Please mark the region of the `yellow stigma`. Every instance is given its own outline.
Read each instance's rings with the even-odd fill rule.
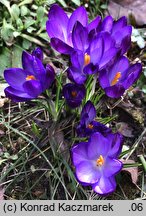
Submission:
[[[72,91],[71,94],[71,96],[75,98],[77,96],[77,92],[76,91]]]
[[[93,127],[93,124],[88,124],[87,128],[92,129],[93,129],[94,125]]]
[[[85,52],[84,59],[84,64],[85,66],[89,64],[90,62],[90,55],[89,55],[86,53]]]
[[[27,81],[32,80],[36,80],[35,76],[31,75],[28,75],[26,78]]]
[[[120,76],[121,78],[121,72],[117,72],[112,81],[111,82],[111,86],[115,85],[116,83],[117,85],[117,81],[118,83]]]
[[[102,166],[104,163],[104,159],[102,155],[100,155],[98,159],[96,161],[96,165],[98,166]]]

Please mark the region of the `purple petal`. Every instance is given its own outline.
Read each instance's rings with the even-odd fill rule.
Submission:
[[[111,83],[117,73],[117,72],[121,72],[122,77],[121,78],[121,79],[125,79],[125,78],[127,75],[127,70],[129,67],[129,60],[124,56],[123,56],[119,58],[115,63],[111,69],[109,69],[109,82]]]
[[[55,4],[51,6],[48,16],[49,20],[47,22],[47,31],[50,37],[56,37],[62,39],[63,36],[64,40],[67,36],[67,26],[69,18],[68,17],[62,8],[60,7],[56,4]]]
[[[113,18],[110,16],[106,16],[108,17],[105,17],[102,23],[101,28],[102,31],[106,31],[111,32],[113,25]]]
[[[17,102],[22,102],[27,101],[33,99],[33,97],[32,97],[26,93],[15,89],[9,86],[10,87],[8,87],[4,90],[6,95],[6,97],[10,98],[12,101]]]
[[[88,47],[89,43],[88,45],[88,33],[87,28],[83,26],[80,22],[79,23],[78,20],[74,26],[72,34],[72,40],[74,48],[75,48],[84,52]]]
[[[103,166],[103,175],[106,177],[110,177],[117,174],[122,168],[123,164],[122,166],[122,162],[116,159],[113,159],[109,157],[107,157],[105,162]]]
[[[86,142],[82,142],[72,147],[71,151],[72,153],[72,158],[74,166],[76,166],[80,163],[86,160],[88,160],[87,153],[87,144]]]
[[[45,69],[41,61],[39,61],[41,60],[35,57],[36,56],[31,55],[28,53],[24,51],[23,50],[22,57],[22,61],[23,67],[27,72],[28,70],[28,75],[33,75],[37,78],[35,79],[39,79],[40,81],[44,82],[44,78],[46,73]]]
[[[111,97],[112,98],[117,98],[121,97],[124,93],[125,91],[125,87],[124,89],[123,85],[119,84],[116,84],[116,85],[105,88],[104,90],[107,96]]]
[[[80,69],[74,67],[70,67],[67,72],[68,72],[68,78],[72,81],[78,84],[84,84],[87,78],[86,75],[84,75]]]
[[[102,32],[101,34],[100,32],[100,36],[104,39],[103,40],[104,49],[103,47],[104,51],[104,52],[110,49],[110,48],[114,48],[115,46],[115,40],[112,38],[110,33],[108,32]]]
[[[116,21],[114,22],[112,30],[112,33],[114,33],[118,31],[123,28],[123,27],[127,25],[127,18],[124,16],[122,17]]]
[[[92,135],[91,136],[89,140],[88,151],[88,155],[89,159],[95,160],[99,158],[100,155],[104,156],[102,157],[106,156],[107,153],[109,149],[108,141],[109,142],[103,135],[97,132]]]
[[[101,70],[99,73],[99,81],[100,85],[104,90],[105,88],[110,86],[110,84],[107,71],[105,70]]]
[[[43,84],[43,90],[45,90],[50,87],[50,86],[53,82],[55,78],[55,72],[52,66],[48,64],[46,66],[46,71],[45,82]]]
[[[123,141],[124,141],[123,137],[120,133],[117,133],[113,134],[109,134],[107,135],[107,139],[110,140],[110,144],[109,142],[110,147],[110,151],[108,152],[108,156],[112,158],[114,158],[118,157],[121,152],[122,148]]]
[[[42,61],[43,61],[43,53],[41,49],[42,48],[37,47],[32,53],[32,55],[36,57]]]
[[[93,122],[93,120],[96,116],[96,110],[92,102],[91,101],[87,101],[87,102],[84,106],[81,113],[81,119],[85,117],[83,116],[86,114],[88,114],[88,122],[89,124],[92,120]]]
[[[54,21],[47,21],[46,24],[46,29],[48,34],[50,38],[57,38],[65,42],[67,42],[67,33],[64,31],[66,31],[65,28],[63,32],[62,26],[58,25],[59,24],[55,21],[57,20],[52,20]]]
[[[102,176],[98,182],[93,185],[92,186],[93,190],[97,193],[101,195],[104,195],[114,192],[114,191],[116,188],[116,182],[114,177],[106,178],[108,177]]]
[[[108,63],[108,66],[112,63],[115,58],[117,53],[117,49],[116,48],[112,48],[110,49],[104,53],[99,63],[99,68],[100,70],[106,67]]]
[[[96,183],[99,179],[101,175],[101,174],[98,170],[96,166],[95,167],[92,161],[84,161],[82,162],[78,165],[76,167],[76,175],[79,181],[92,184]]]
[[[132,26],[127,26],[121,29],[118,29],[120,30],[112,34],[112,36],[116,42],[116,46],[119,47],[124,46],[124,43],[122,46],[122,40],[123,42],[124,38],[131,37],[132,30]],[[129,44],[128,47],[129,49]],[[123,50],[123,47],[122,48]]]
[[[127,89],[135,82],[137,81],[142,71],[142,65],[139,63],[137,63],[131,66],[130,67],[128,71],[126,72],[128,72],[128,76],[127,77],[123,82],[124,88]]]
[[[29,80],[31,81],[26,81],[23,86],[24,87],[24,91],[29,95],[34,98],[38,97],[42,92],[42,90],[43,92],[42,87],[39,81],[35,80]]]
[[[89,63],[88,65],[84,67],[83,72],[83,73],[88,75],[97,73],[99,69],[98,64],[97,65],[93,65],[93,63]]]
[[[54,49],[63,54],[71,54],[73,50],[73,48],[62,41],[60,39],[56,38],[51,38],[51,45]]]
[[[77,20],[78,21],[82,24],[82,25],[86,27],[88,23],[88,20],[87,13],[84,7],[82,6],[79,7],[75,10],[74,11],[71,16],[69,20],[67,30],[68,34],[72,33],[73,28]]]
[[[99,63],[100,60],[102,56],[103,52],[103,39],[101,37],[97,37],[91,42],[90,47],[90,53],[91,61],[95,66],[98,62]]]
[[[23,91],[23,84],[26,80],[27,74],[27,72],[22,69],[18,68],[9,68],[11,69],[6,69],[4,72],[4,77],[6,81],[7,81],[9,85],[15,89],[17,89],[21,91]]]
[[[25,70],[29,72],[30,72],[31,75],[35,75],[35,72],[33,68],[33,61],[35,57],[25,51],[23,51],[22,56],[22,65],[24,69]]]
[[[94,29],[98,28],[99,25],[101,21],[101,17],[99,16],[97,16],[93,21],[88,24],[88,32],[92,31]]]
[[[84,53],[82,51],[78,50],[79,51],[73,51],[71,55],[71,62],[73,66],[79,69],[81,68],[81,70],[84,64]]]

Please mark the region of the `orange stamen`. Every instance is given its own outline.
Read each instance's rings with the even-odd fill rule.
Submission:
[[[92,124],[88,124],[88,126],[86,126],[90,129],[93,129],[94,126]]]
[[[121,79],[121,72],[117,72],[113,79],[111,83],[111,86],[115,85],[115,83],[116,85],[119,80],[120,77]]]
[[[77,92],[76,91],[72,91],[71,93],[72,97],[76,97],[77,96]]]
[[[98,159],[96,161],[96,165],[98,166],[102,166],[104,163],[104,159],[102,155],[100,155]]]
[[[84,59],[84,64],[85,66],[89,64],[90,62],[90,55],[89,55],[86,53],[85,52]]]
[[[35,76],[31,75],[28,75],[26,78],[27,81],[32,80],[36,80]]]

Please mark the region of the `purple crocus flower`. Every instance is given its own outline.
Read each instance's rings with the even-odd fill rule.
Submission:
[[[69,83],[67,84],[63,87],[63,95],[66,100],[66,101],[69,107],[70,106],[71,108],[75,108],[79,106],[80,106],[80,105],[82,101],[85,96],[86,90],[85,92],[85,87],[82,85],[80,85]]]
[[[28,52],[23,51],[22,58],[22,63],[23,69],[19,68],[14,68],[6,69],[4,72],[4,77],[7,82],[10,85],[5,89],[5,93],[7,97],[11,99],[15,102],[21,102],[31,100],[38,97],[42,92],[49,88],[53,81],[54,81],[55,75],[54,69],[48,64],[45,69],[43,65],[41,60],[43,59],[43,54],[40,48],[36,48],[33,52],[32,54],[26,53]]]
[[[83,108],[81,113],[80,124],[77,126],[76,131],[78,136],[83,137],[87,137],[96,132],[100,132],[101,134],[105,135],[111,132],[111,129],[110,129],[104,125],[99,122],[98,122],[94,120],[96,116],[96,110],[94,106],[91,101],[88,101]]]
[[[118,98],[124,94],[125,90],[127,90],[139,77],[142,71],[142,65],[139,63],[135,63],[137,64],[130,65],[129,61],[125,56],[121,56],[113,65],[113,66],[107,69],[100,71],[99,76],[99,81],[100,85],[104,90],[107,96],[111,97],[112,98]]]
[[[123,55],[128,50],[131,45],[131,41],[132,27],[131,25],[127,25],[127,18],[124,16],[120,18],[116,21],[113,20],[112,16],[106,16],[103,21],[94,29],[90,33],[90,38],[92,39],[98,35],[100,31],[101,32],[104,31],[109,32],[111,36],[115,41],[116,47],[120,50],[120,54]]]
[[[88,18],[87,13],[84,7],[82,6],[78,7],[71,15],[69,18],[68,16],[61,7],[56,4],[55,4],[51,6],[48,16],[48,20],[46,24],[46,29],[48,34],[51,39],[51,46],[59,52],[65,54],[69,54],[72,52],[73,48],[72,33],[75,23],[78,21],[85,27],[87,27],[87,31],[90,33],[95,27],[96,29],[99,24],[101,19],[100,16],[96,17],[92,22],[88,24]]]
[[[74,35],[74,30],[73,33],[73,38],[77,38],[75,39],[77,40],[75,48],[75,41],[74,44],[75,49],[76,47],[76,51],[72,52],[71,57],[71,62],[72,64],[68,71],[68,76],[70,80],[78,84],[82,84],[86,81],[87,75],[94,74],[113,63],[113,62],[116,57],[117,52],[118,50],[115,46],[115,42],[107,31],[99,34],[89,43],[88,37],[88,33],[84,27],[79,23],[78,22],[74,28],[75,29],[80,29],[80,34],[76,35],[76,37]],[[78,41],[79,41],[81,42],[79,44]]]
[[[93,190],[97,193],[101,195],[106,195],[112,192],[116,189],[116,185],[115,176],[122,168],[122,162],[117,159],[121,151],[122,144],[123,140],[123,138],[119,133],[113,134],[108,134],[105,138],[101,133],[95,132],[97,133],[92,134],[88,142],[81,142],[73,147],[71,150],[72,154],[72,160],[76,170],[76,176],[78,181],[85,186],[90,185],[91,185]]]

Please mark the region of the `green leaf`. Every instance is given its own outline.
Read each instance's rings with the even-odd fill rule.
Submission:
[[[78,6],[80,6],[81,3],[80,0],[72,0],[72,2]]]
[[[37,21],[41,22],[44,17],[45,13],[44,7],[40,6],[37,11]]]
[[[3,76],[3,72],[6,68],[10,68],[11,66],[11,53],[8,48],[4,47],[3,46],[2,51],[0,54],[0,76],[4,77]]]
[[[24,5],[22,5],[20,9],[21,13],[22,18],[23,17],[26,16],[29,12],[28,8]]]
[[[63,7],[67,7],[67,5],[64,0],[57,0]]]
[[[31,44],[31,42],[26,39],[23,39],[22,46],[24,50],[28,50],[30,48]]]
[[[14,29],[15,30],[13,26],[11,24],[7,23],[5,19],[3,21],[3,25],[1,31],[1,36],[5,42],[9,44],[10,46],[14,38],[13,33]]]
[[[20,10],[17,4],[13,4],[11,7],[11,14],[15,19],[16,21],[18,19],[20,14]]]
[[[26,29],[30,26],[34,24],[36,21],[30,17],[28,17],[25,21],[24,28]]]
[[[18,46],[14,46],[12,52],[12,67],[16,67],[21,68],[22,67],[21,60],[22,53],[23,49],[22,48]]]

